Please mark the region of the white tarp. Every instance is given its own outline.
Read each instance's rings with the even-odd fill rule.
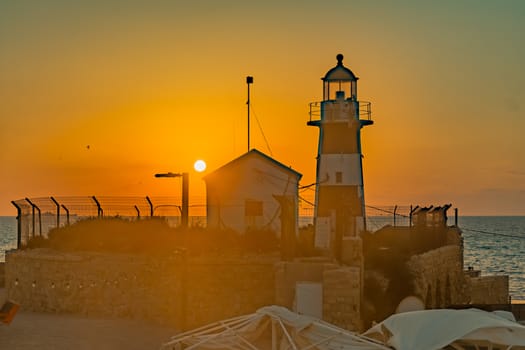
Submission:
[[[302,349],[309,350],[338,350],[345,349],[368,350],[391,350],[378,342],[355,333],[350,332],[315,318],[294,313],[283,307],[274,306],[260,308],[256,313],[214,323],[191,331],[176,335],[168,342],[162,345],[161,349],[230,349],[253,350],[261,349],[284,350],[298,350]]]
[[[390,346],[398,350],[428,350],[441,349],[450,344],[455,343],[460,350],[463,344],[475,344],[490,343],[494,345],[501,345],[503,349],[511,349],[511,346],[525,346],[525,327],[513,321],[513,314],[501,312],[487,312],[476,309],[458,310],[442,309],[444,310],[426,310],[409,312],[393,315],[368,330],[364,335],[382,341],[385,345]]]
[[[294,313],[285,308],[277,306],[269,306],[259,309],[256,313],[218,322],[172,337],[170,341],[162,345],[162,349],[191,350],[195,349],[264,350],[389,350],[438,350],[450,345],[455,349],[525,349],[525,327],[513,321],[513,314],[502,312],[487,312],[475,309],[461,310],[429,310],[409,312],[393,315],[361,335],[342,329],[318,319]]]

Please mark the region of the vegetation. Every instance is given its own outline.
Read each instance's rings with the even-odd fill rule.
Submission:
[[[36,237],[29,241],[26,247],[31,248],[44,247],[66,252],[85,251],[142,254],[170,254],[179,249],[184,248],[192,255],[226,253],[258,253],[278,251],[279,243],[274,232],[267,230],[252,230],[240,235],[231,230],[217,230],[202,228],[190,228],[186,229],[170,227],[165,220],[156,218],[134,221],[118,218],[104,218],[83,220],[69,226],[63,227],[49,231],[48,238]]]
[[[408,296],[415,294],[414,278],[411,273],[408,267],[407,262],[412,254],[402,242],[396,241],[396,235],[389,231],[383,231],[380,233],[367,233],[363,235],[363,252],[365,260],[365,277],[364,281],[365,287],[363,315],[365,325],[371,326],[372,321],[382,320],[394,313],[401,300]]]

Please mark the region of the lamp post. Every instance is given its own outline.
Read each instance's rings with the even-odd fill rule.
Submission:
[[[248,95],[247,102],[247,150],[249,153],[250,149],[250,84],[253,84],[253,78],[252,76],[248,76],[246,77],[247,89],[247,97]]]
[[[189,173],[185,172],[181,173],[175,173],[170,172],[166,173],[161,173],[155,174],[155,177],[158,178],[168,177],[169,178],[182,177],[182,198],[181,219],[181,226],[185,228],[189,227],[188,226],[189,206]]]

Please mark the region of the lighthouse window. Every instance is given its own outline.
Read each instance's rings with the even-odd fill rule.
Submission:
[[[335,175],[335,182],[339,184],[342,183],[342,172],[336,172]]]

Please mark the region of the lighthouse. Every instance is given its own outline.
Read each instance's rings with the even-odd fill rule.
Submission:
[[[337,259],[341,258],[344,239],[358,238],[366,228],[365,221],[365,209],[360,131],[363,127],[372,124],[369,102],[359,102],[357,94],[357,78],[352,71],[343,65],[343,55],[338,53],[336,66],[328,71],[322,79],[323,83],[323,101],[310,103],[310,119],[307,124],[319,128],[314,223],[315,221],[315,242],[317,247],[324,248],[331,250]]]

